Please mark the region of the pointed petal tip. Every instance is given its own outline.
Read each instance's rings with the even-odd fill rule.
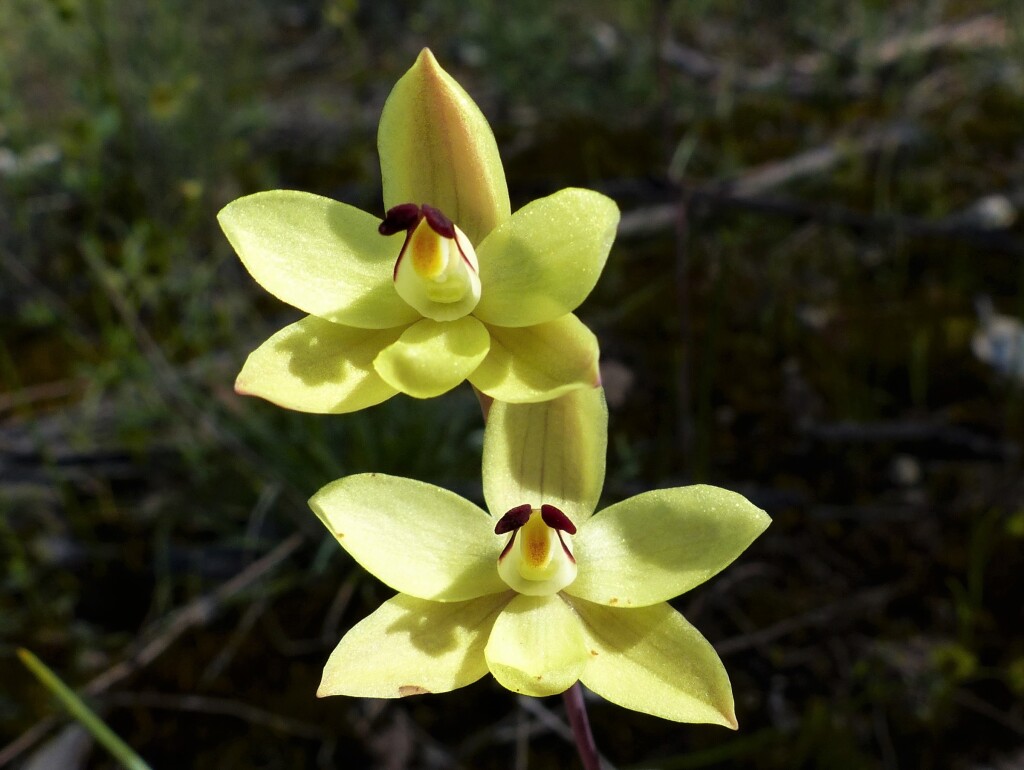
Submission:
[[[239,395],[244,396],[250,396],[253,394],[246,383],[242,378],[240,374],[234,384],[234,392]]]
[[[419,54],[409,72],[418,72],[421,78],[425,76],[436,80],[443,74],[447,74],[429,47],[424,47]],[[424,80],[423,83],[429,82]]]
[[[726,707],[718,711],[719,720],[713,723],[734,731],[738,731],[739,725],[732,702]]]
[[[398,81],[385,102],[378,131],[378,140],[385,207],[407,202],[427,203],[441,210],[455,222],[473,244],[478,243],[499,224],[511,216],[507,187],[496,141],[484,115],[466,91],[438,62],[430,49],[422,49],[412,66]]]

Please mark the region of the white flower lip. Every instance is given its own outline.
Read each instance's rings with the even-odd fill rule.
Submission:
[[[476,306],[480,298],[481,287],[476,253],[465,234],[441,211],[427,204],[406,203],[390,208],[377,230],[384,236],[406,231],[406,237],[394,267],[393,276],[395,289],[401,298],[425,317],[437,321],[452,321],[469,314]]]
[[[522,594],[534,596],[553,595],[575,581],[577,569],[571,538],[577,528],[556,506],[545,504],[538,510],[527,503],[510,509],[498,522],[494,529],[496,534],[512,533],[498,560],[498,573],[511,588]]]

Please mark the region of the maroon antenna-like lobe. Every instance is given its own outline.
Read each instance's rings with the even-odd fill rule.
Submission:
[[[529,503],[514,507],[507,512],[498,520],[494,530],[495,534],[502,534],[519,529],[528,521],[532,511],[532,507]]]
[[[412,229],[424,217],[418,205],[410,203],[395,206],[388,210],[378,229],[380,235],[389,235]]]
[[[427,204],[421,206],[422,213],[430,226],[435,232],[443,237],[451,239],[455,239],[455,228],[453,222],[444,214],[438,209]]]
[[[573,523],[561,510],[554,506],[549,504],[543,504],[541,507],[541,513],[543,521],[550,527],[555,530],[564,531],[572,535],[576,534],[577,529]]]

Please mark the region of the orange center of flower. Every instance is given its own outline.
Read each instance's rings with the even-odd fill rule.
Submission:
[[[407,254],[412,260],[413,266],[419,276],[426,279],[435,279],[444,271],[448,261],[448,245],[439,234],[432,229],[424,218],[410,235],[406,248]]]

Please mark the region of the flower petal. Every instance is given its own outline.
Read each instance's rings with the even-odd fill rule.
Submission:
[[[356,411],[380,403],[398,392],[380,378],[371,364],[381,350],[394,343],[403,329],[361,329],[338,325],[313,316],[307,317],[280,330],[249,355],[235,383],[235,389],[240,394],[258,396],[285,408],[314,413],[343,413]]]
[[[712,486],[697,485],[643,493],[612,506],[590,519],[573,539],[579,567],[576,581],[565,592],[600,604],[638,607],[665,601],[702,583],[736,559],[771,522],[767,515],[739,494]]]
[[[549,400],[575,389],[594,387],[600,384],[598,365],[598,345],[596,337],[575,315],[567,314],[561,318],[534,326],[519,328],[488,326],[491,338],[490,350],[486,358],[469,378],[471,383],[486,394],[499,401],[519,403]]]
[[[579,619],[558,594],[546,596],[516,595],[500,614],[491,631],[485,650],[487,666],[501,685],[515,692],[538,697],[556,694],[564,691],[577,681],[589,657]]]
[[[578,526],[594,512],[601,494],[605,472],[608,414],[602,388],[581,388],[549,401],[531,404],[510,404],[496,401],[490,411],[485,431],[483,455],[483,489],[488,508],[495,516],[520,505],[527,503],[536,508],[548,503],[560,509]]]
[[[437,396],[455,387],[479,366],[487,354],[490,344],[490,336],[486,327],[470,315],[454,321],[440,322],[429,319],[423,319],[409,327],[394,344],[381,351],[372,364],[385,382],[400,391],[417,398],[429,398]]]
[[[614,609],[576,600],[572,602],[583,622],[583,630],[590,659],[580,678],[586,687],[607,700],[625,708],[680,722],[719,724],[733,729],[737,728],[732,691],[727,672],[713,647],[685,618],[666,603],[636,609]]]
[[[334,650],[325,667],[317,696],[345,695],[359,697],[393,698],[419,694],[447,692],[467,685],[481,678],[487,671],[483,651],[495,619],[509,595],[494,595],[463,602],[435,603],[400,594],[388,601],[349,631]]]
[[[412,322],[420,315],[405,303],[394,290],[392,272],[401,247],[401,239],[384,238],[377,231],[379,219],[354,207],[323,197],[303,192],[276,190],[246,196],[227,205],[217,216],[221,226],[245,266],[258,283],[280,299],[308,313],[345,325],[372,329],[394,327]]]
[[[423,599],[446,602],[459,601],[508,590],[497,571],[497,559],[504,541],[493,533],[494,520],[471,502],[447,490],[407,478],[372,473],[346,477],[326,485],[309,500],[310,506],[353,558],[369,572],[395,590]]]
[[[473,314],[483,321],[503,326],[528,326],[553,320],[575,309],[593,289],[603,268],[616,233],[619,212],[614,200],[591,190],[568,188],[533,202],[519,210],[486,237],[477,249],[482,289],[481,298]]]
[[[381,160],[385,209],[404,203],[428,204],[438,208],[467,234],[472,243],[478,243],[501,222],[509,218],[511,212],[504,172],[493,133],[486,119],[468,94],[438,63],[429,49],[423,49],[412,68],[398,81],[385,103],[378,131],[378,148]]]

